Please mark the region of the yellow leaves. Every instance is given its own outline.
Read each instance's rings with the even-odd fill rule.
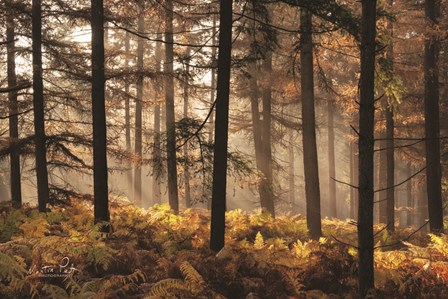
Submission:
[[[265,246],[264,240],[262,234],[259,232],[258,232],[255,238],[254,245],[254,249],[258,249],[259,250],[264,248]]]
[[[308,258],[312,252],[309,246],[308,247],[309,242],[303,242],[299,240],[297,240],[293,245],[293,251],[296,256],[301,259]]]
[[[443,234],[440,235],[440,236],[433,234],[429,234],[430,240],[431,238],[431,243],[430,247],[433,248],[442,254],[443,256],[448,257],[448,239],[447,235]]]
[[[46,219],[42,218],[37,218],[39,219],[32,220],[24,223],[19,227],[22,231],[25,238],[39,238],[44,237],[47,232],[48,234],[48,223]]]

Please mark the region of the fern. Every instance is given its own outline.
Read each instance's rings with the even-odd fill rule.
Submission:
[[[157,282],[151,289],[148,297],[144,298],[147,299],[151,298],[151,296],[157,296],[166,298],[166,297],[175,295],[175,292],[181,290],[189,291],[190,287],[188,283],[187,284],[184,280],[178,279],[164,279],[164,280]]]
[[[205,282],[203,278],[197,271],[188,261],[183,261],[180,266],[180,269],[185,278],[185,281],[189,284],[190,288],[190,291],[194,294],[196,294],[202,292],[205,288]]]
[[[23,267],[17,260],[12,257],[1,252],[0,253],[0,279],[4,281],[11,281],[18,278],[23,279],[27,271],[23,268]]]

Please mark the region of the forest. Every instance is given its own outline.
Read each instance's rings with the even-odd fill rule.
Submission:
[[[216,298],[220,299],[305,298],[448,298],[448,49],[448,0],[105,0],[0,0],[0,298]]]

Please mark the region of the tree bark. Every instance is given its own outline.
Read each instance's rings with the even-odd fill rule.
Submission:
[[[426,152],[426,173],[428,202],[429,222],[431,231],[437,233],[443,231],[443,213],[441,189],[440,139],[439,106],[439,90],[438,61],[440,45],[440,39],[432,33],[431,36],[425,39],[424,64],[424,74],[425,90],[424,94],[425,104],[425,134],[426,140],[425,144]],[[440,1],[436,0],[425,0],[425,15],[429,22],[431,27],[437,26],[438,22],[437,19],[440,14]]]
[[[301,50],[300,54],[301,66],[301,87],[302,109],[303,145],[304,172],[305,178],[306,206],[307,218],[307,225],[311,239],[317,239],[322,236],[321,225],[320,196],[318,168],[318,163],[316,139],[315,124],[314,90],[313,67],[312,19],[312,15],[308,10],[302,9],[300,14],[301,40]]]
[[[154,111],[154,149],[153,156],[154,164],[153,162],[154,168],[153,195],[153,202],[157,204],[161,204],[161,182],[163,171],[161,146],[160,133],[161,135],[161,111],[160,102],[161,92],[160,87],[156,86],[154,87],[155,91],[155,101],[156,103]],[[161,72],[161,64],[162,54],[161,43],[157,42],[155,51],[156,69],[157,73]],[[161,35],[158,33],[158,39],[161,40]]]
[[[174,85],[173,60],[174,59],[173,50],[173,0],[167,0],[166,7],[165,49],[166,50],[165,69],[166,76],[165,83],[166,120],[167,138],[167,157],[168,179],[168,187],[169,203],[172,210],[177,214],[179,210],[178,192],[177,171],[176,144],[175,128]]]
[[[289,152],[288,150],[289,156],[288,176],[289,192],[288,191],[289,199],[290,204],[291,202],[292,212],[294,213],[298,213],[298,203],[296,203],[295,184],[295,170],[294,166],[295,162],[294,151],[294,132],[291,128],[289,135],[290,140],[289,141]]]
[[[373,234],[374,178],[373,156],[374,152],[374,113],[375,109],[374,88],[375,58],[376,16],[376,0],[366,0],[362,2],[361,46],[361,69],[360,88],[359,123],[359,188],[358,231],[358,249],[359,265],[358,269],[359,289],[359,294],[361,298],[365,297],[369,290],[374,288],[374,265],[373,252],[374,238]]]
[[[337,211],[336,190],[336,184],[335,180],[336,175],[335,162],[335,156],[334,125],[334,108],[332,100],[328,100],[327,107],[327,114],[328,120],[327,118],[328,132],[328,151],[329,173],[329,216],[333,218],[337,218]]]
[[[136,86],[137,90],[137,94],[135,110],[135,153],[141,162],[142,156],[142,122],[143,100],[143,87],[144,79],[143,75],[144,55],[144,41],[142,37],[138,37],[137,54],[137,68],[138,72]],[[134,171],[134,200],[137,206],[142,206],[142,190],[141,163],[136,163]],[[143,3],[139,3],[139,7],[138,26],[137,31],[141,34],[143,34],[145,30],[144,19],[144,10]]]
[[[188,156],[189,150],[188,141],[184,146],[184,155],[186,159],[184,169],[184,180],[185,198],[185,202],[186,208],[191,208],[191,197],[190,178],[189,161]],[[189,59],[186,68],[186,73],[184,87],[184,118],[188,117],[189,94],[189,78],[190,72]],[[188,58],[190,55],[190,48],[187,48],[186,55]]]
[[[37,179],[38,207],[40,212],[46,212],[46,204],[49,203],[49,195],[48,176],[46,150],[45,119],[44,105],[43,82],[42,57],[42,21],[41,0],[32,0],[32,40],[33,78],[33,104],[34,118],[35,140],[36,173]]]
[[[349,155],[350,165],[350,186],[351,184],[350,191],[350,198],[349,215],[351,219],[355,219],[355,195],[358,191],[352,186],[355,186],[355,167],[354,162],[355,158],[356,158],[354,154],[355,152],[355,146],[356,146],[354,141],[350,141],[350,151]]]
[[[212,201],[210,243],[210,248],[216,252],[222,249],[224,245],[225,227],[226,195],[227,170],[228,138],[229,110],[230,77],[231,67],[232,29],[232,0],[220,0],[220,19],[218,65],[216,116],[216,121],[220,125],[215,127],[215,138],[214,151],[213,172]]]
[[[264,176],[261,185],[261,192],[260,196],[261,200],[261,206],[275,218],[275,207],[274,202],[272,161],[271,136],[271,111],[272,89],[271,77],[272,73],[272,52],[269,51],[266,55],[262,68],[264,77],[262,87],[262,116],[263,120],[261,128],[262,132],[261,153],[262,151],[262,169]]]
[[[91,0],[91,17],[92,39],[92,112],[93,134],[93,165],[94,187],[94,223],[104,223],[101,230],[108,233],[110,227],[110,219],[108,203],[108,181],[107,152],[106,112],[105,111],[105,82],[104,59],[104,15],[103,0]]]
[[[7,66],[8,86],[9,90],[18,85],[17,84],[16,68],[15,55],[16,51],[15,46],[15,27],[13,15],[9,13],[6,16],[6,23],[7,53]],[[12,204],[13,208],[20,208],[22,205],[21,182],[20,165],[20,156],[19,149],[15,146],[13,146],[10,153],[10,183]],[[9,132],[10,142],[13,144],[17,142],[19,137],[18,118],[18,98],[17,91],[12,90],[8,93],[9,109]]]
[[[379,148],[384,150],[380,150],[379,155],[379,180],[378,178],[379,185],[379,189],[386,189],[387,185],[387,152],[385,149],[387,146],[387,140],[380,140],[379,143],[380,143]],[[383,190],[378,192],[379,218],[379,222],[387,225],[388,221],[387,214],[387,191]],[[387,133],[381,135],[382,139],[387,137]]]
[[[406,215],[406,225],[408,226],[412,226],[413,222],[413,213],[414,205],[412,185],[412,180],[408,180],[407,184],[406,185],[407,203],[407,207],[408,209]],[[407,178],[411,177],[412,175],[412,167],[410,163],[408,161],[407,166]]]
[[[125,134],[126,150],[130,153],[132,149],[131,144],[131,127],[130,120],[131,122],[130,115],[130,87],[127,79],[125,82]],[[125,69],[127,70],[129,67],[130,42],[130,34],[127,30],[125,36]],[[127,172],[127,183],[128,197],[130,197],[133,184],[132,167]]]

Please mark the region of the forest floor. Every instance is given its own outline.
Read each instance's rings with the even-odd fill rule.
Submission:
[[[227,212],[226,246],[217,255],[209,250],[209,217],[204,210],[187,210],[177,215],[172,214],[166,205],[160,205],[147,211],[116,201],[111,204],[112,233],[105,235],[93,223],[93,208],[89,203],[73,200],[71,206],[55,207],[46,214],[38,213],[36,209],[27,207],[14,211],[4,204],[0,206],[0,298],[230,298],[357,298],[357,250],[348,244],[356,244],[356,226],[352,223],[333,220],[323,220],[324,237],[317,241],[309,241],[305,220],[302,216],[278,216],[275,220],[263,213],[248,214],[238,210]],[[376,293],[371,298],[448,298],[448,237],[416,233],[406,242],[398,241],[406,238],[413,230],[400,230],[392,236],[380,227],[376,227],[375,273]]]

